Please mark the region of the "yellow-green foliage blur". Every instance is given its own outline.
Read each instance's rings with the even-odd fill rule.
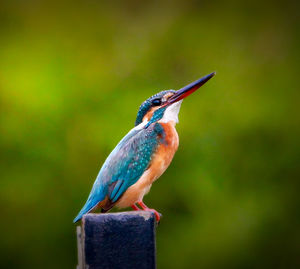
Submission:
[[[183,102],[177,127],[180,138],[180,146],[169,169],[153,186],[144,201],[164,215],[157,231],[157,268],[296,268],[299,263],[300,222],[299,211],[299,128],[299,35],[299,8],[295,2],[283,1],[166,1],[29,1],[2,1],[0,5],[0,147],[1,157],[0,203],[1,215],[0,268],[75,268],[77,257],[75,230],[72,220],[84,204],[96,176],[106,157],[118,142],[133,126],[138,108],[142,101],[160,90],[177,89],[213,71],[217,71],[217,75],[198,91]]]

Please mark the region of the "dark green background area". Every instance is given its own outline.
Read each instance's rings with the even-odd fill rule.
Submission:
[[[163,217],[157,231],[157,268],[295,268],[300,265],[299,162],[300,156],[299,135],[299,8],[295,2],[257,1],[103,1],[1,1],[0,8],[0,204],[1,213],[0,268],[75,268],[77,257],[74,218],[85,201],[95,178],[106,157],[122,137],[133,127],[138,107],[142,101],[158,91],[172,88],[177,89],[194,80],[213,71],[218,74],[196,93],[183,102],[177,127],[180,138],[180,146],[169,169],[153,186],[151,191],[145,198],[145,202],[162,213]]]

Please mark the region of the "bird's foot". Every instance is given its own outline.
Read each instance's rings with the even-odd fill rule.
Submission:
[[[157,211],[154,209],[152,209],[148,208],[143,210],[148,211],[149,211],[155,214],[155,217],[158,224],[160,222],[161,214]]]
[[[148,211],[154,213],[157,223],[159,223],[161,216],[161,214],[154,209],[149,208],[141,201],[139,202],[138,203],[144,211]],[[138,208],[136,205],[135,206]]]
[[[131,206],[133,210],[138,211],[142,210],[135,204],[134,204]]]

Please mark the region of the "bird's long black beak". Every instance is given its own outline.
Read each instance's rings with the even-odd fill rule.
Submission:
[[[166,104],[167,105],[169,105],[179,101],[185,98],[194,92],[198,89],[214,76],[217,73],[215,72],[212,73],[201,78],[178,90],[176,91],[174,95],[170,97]]]

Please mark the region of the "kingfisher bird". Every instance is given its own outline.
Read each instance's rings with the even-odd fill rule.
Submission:
[[[131,207],[135,210],[141,210],[152,211],[158,223],[160,219],[160,214],[155,210],[147,207],[143,202],[144,195],[148,193],[153,182],[161,176],[170,164],[177,149],[179,144],[179,138],[175,126],[178,121],[178,115],[183,99],[195,91],[199,88],[216,74],[214,72],[201,78],[178,90],[168,90],[162,91],[154,95],[143,102],[139,108],[136,119],[134,128],[130,130],[126,136],[121,140],[107,158],[104,163],[94,183],[88,198],[85,204],[73,222],[79,221],[84,215],[95,209],[100,209],[103,214],[115,206],[119,208]]]

